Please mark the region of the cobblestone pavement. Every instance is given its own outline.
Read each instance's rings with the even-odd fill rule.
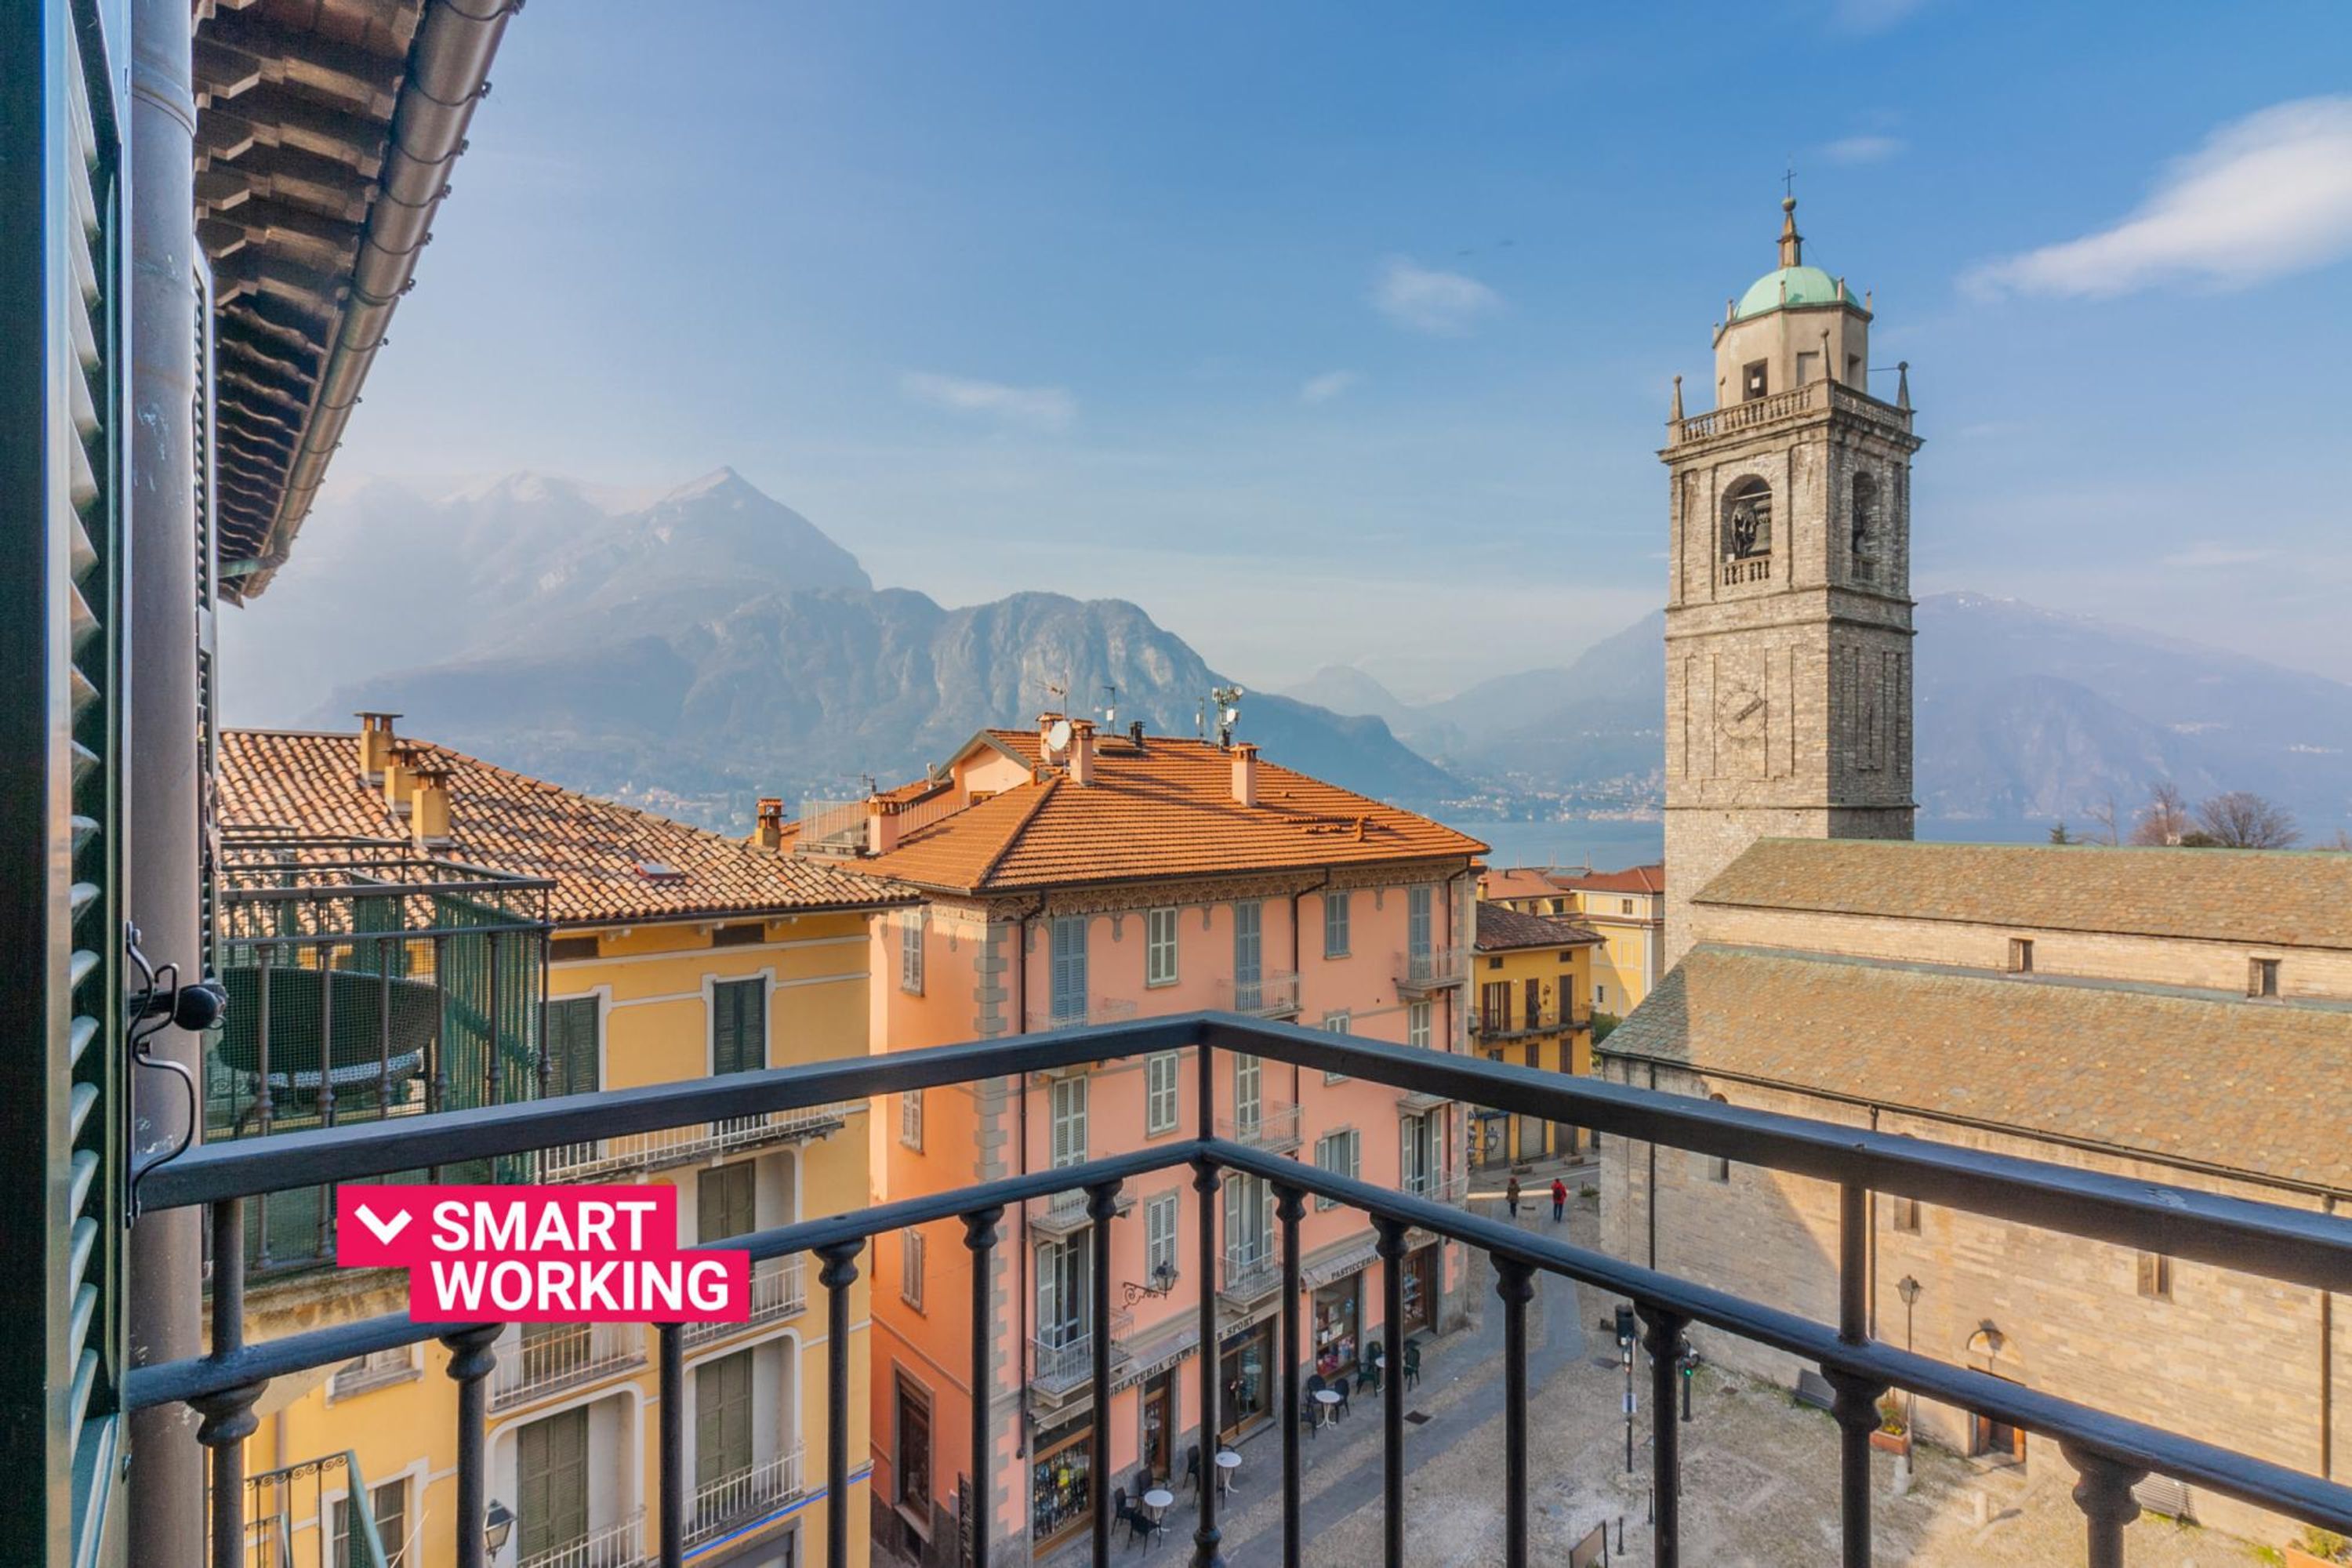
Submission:
[[[1702,1371],[1684,1437],[1684,1561],[1717,1568],[1796,1568],[1837,1561],[1836,1428],[1826,1415],[1792,1403],[1785,1390]],[[1610,1300],[1548,1278],[1531,1311],[1530,1552],[1536,1563],[1564,1563],[1572,1546],[1597,1525],[1609,1529],[1612,1563],[1644,1568],[1649,1563],[1646,1366],[1642,1369],[1634,1476],[1624,1476],[1623,1378],[1611,1341],[1591,1327],[1610,1313]],[[1480,1568],[1502,1561],[1499,1314],[1483,1286],[1474,1327],[1428,1346],[1422,1384],[1408,1394],[1407,1411],[1428,1416],[1407,1430],[1407,1559],[1418,1568]],[[1893,1458],[1876,1454],[1875,1562],[1886,1568],[2047,1568],[2084,1562],[2083,1524],[2063,1480],[1923,1449],[1910,1495],[1893,1496]],[[1350,1419],[1305,1445],[1303,1553],[1307,1563],[1349,1568],[1379,1562],[1381,1548],[1381,1405],[1363,1397]],[[1273,1568],[1280,1563],[1279,1434],[1268,1430],[1245,1446],[1242,1482],[1222,1522],[1233,1568]],[[2126,1532],[2132,1568],[2237,1568],[2258,1559],[2236,1540],[2145,1517]],[[1139,1568],[1156,1559],[1186,1562],[1197,1510],[1188,1497],[1171,1511],[1168,1539],[1132,1554]],[[1598,1221],[1588,1203],[1570,1215],[1570,1238],[1591,1245]],[[1550,1231],[1547,1205],[1524,1205],[1521,1224]],[[1491,1269],[1481,1260],[1471,1278],[1491,1282]]]

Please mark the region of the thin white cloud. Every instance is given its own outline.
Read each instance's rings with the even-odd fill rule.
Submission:
[[[1314,376],[1304,383],[1299,391],[1300,401],[1311,405],[1319,405],[1338,397],[1357,384],[1361,379],[1358,373],[1345,370],[1334,370]]]
[[[1880,32],[1897,25],[1921,7],[1925,0],[1835,0],[1832,9],[1836,25],[1843,30],[1858,33]]]
[[[1468,332],[1479,320],[1499,309],[1502,298],[1486,284],[1462,274],[1422,268],[1407,258],[1391,258],[1382,263],[1373,283],[1371,300],[1376,309],[1398,325],[1430,335],[1458,336]]]
[[[1967,286],[1982,295],[2010,292],[2106,298],[2176,279],[2238,288],[2352,255],[2352,96],[2294,100],[2259,111],[2217,130],[2199,152],[2174,163],[2137,210],[2111,228],[1985,265],[1969,277]]]
[[[2253,564],[2271,559],[2277,552],[2271,549],[2231,546],[2205,541],[2160,558],[2159,564],[2168,568],[2202,570]]]
[[[1860,165],[1886,162],[1906,151],[1907,143],[1900,138],[1880,134],[1859,134],[1840,139],[1825,144],[1822,150],[1823,156],[1833,164]]]
[[[925,372],[907,372],[900,379],[901,393],[913,401],[957,413],[980,416],[1038,430],[1056,431],[1067,428],[1076,416],[1076,402],[1066,390],[1056,387],[1024,387]]]

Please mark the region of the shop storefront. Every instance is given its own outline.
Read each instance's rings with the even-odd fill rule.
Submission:
[[[1077,1534],[1092,1519],[1093,1491],[1091,1437],[1091,1413],[1039,1434],[1033,1442],[1032,1476],[1033,1542],[1040,1551]]]
[[[1223,1394],[1221,1439],[1229,1442],[1271,1418],[1276,1387],[1275,1322],[1269,1318],[1227,1336],[1221,1343],[1219,1373]]]
[[[1142,1465],[1153,1480],[1165,1483],[1172,1479],[1171,1466],[1174,1423],[1178,1408],[1175,1391],[1175,1373],[1165,1371],[1149,1379],[1143,1385],[1139,1450]]]
[[[1359,1271],[1315,1291],[1312,1300],[1314,1370],[1328,1380],[1349,1375],[1354,1371],[1359,1353],[1364,1275]]]
[[[1432,1243],[1410,1252],[1401,1261],[1402,1310],[1401,1315],[1402,1331],[1406,1334],[1434,1329],[1438,1295],[1438,1269],[1439,1244]]]

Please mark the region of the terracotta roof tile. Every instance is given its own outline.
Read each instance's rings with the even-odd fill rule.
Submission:
[[[2352,1015],[2337,1009],[2221,998],[2143,986],[2012,978],[1777,951],[1700,944],[1599,1048],[1603,1054],[1657,1058],[1725,1074],[2336,1188],[2352,1187],[2352,1074],[2314,1066],[2340,1061],[2352,1037]]]
[[[420,764],[449,769],[453,844],[439,853],[487,868],[553,879],[551,911],[559,924],[593,924],[705,914],[740,914],[869,908],[908,900],[908,891],[824,858],[784,853],[569,790],[405,735],[398,743],[416,750]],[[357,742],[353,734],[229,729],[222,732],[220,818],[226,826],[281,828],[306,835],[404,838],[407,828],[357,772]],[[640,867],[669,868],[677,877],[648,877]]]
[[[1699,903],[2293,946],[2352,948],[2352,856],[2342,853],[1922,843],[1904,841],[1766,839],[1752,845],[1696,895]]]
[[[1666,869],[1663,863],[1653,863],[1614,871],[1591,871],[1561,874],[1559,879],[1562,885],[1577,889],[1610,892],[1659,894],[1664,892]]]
[[[1232,753],[1203,741],[1151,737],[1140,749],[1122,736],[1098,739],[1092,783],[1075,785],[1059,771],[1015,786],[909,834],[893,852],[865,863],[873,871],[922,886],[967,892],[1008,891],[1072,884],[1432,858],[1469,858],[1486,846],[1432,820],[1261,760],[1255,807],[1244,807],[1231,798]],[[1034,732],[994,730],[974,739],[1035,765],[1041,752]]]
[[[1480,897],[1488,900],[1513,900],[1564,897],[1568,885],[1544,870],[1532,868],[1489,868],[1481,876]]]
[[[1475,948],[1482,952],[1598,943],[1603,939],[1588,926],[1571,920],[1520,912],[1482,900],[1476,906]]]

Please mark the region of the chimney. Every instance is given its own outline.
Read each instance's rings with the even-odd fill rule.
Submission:
[[[415,784],[414,763],[416,753],[414,748],[397,743],[388,743],[385,748],[381,778],[383,798],[387,808],[397,816],[408,816]]]
[[[1095,724],[1089,720],[1072,721],[1073,739],[1067,761],[1068,778],[1071,784],[1083,786],[1092,783],[1096,760],[1095,744]]]
[[[1047,711],[1038,715],[1037,724],[1042,761],[1048,765],[1056,763],[1061,760],[1050,740],[1051,731],[1065,718],[1060,712]]]
[[[1258,748],[1252,742],[1240,742],[1232,749],[1232,795],[1235,803],[1245,807],[1255,807],[1257,796],[1257,764]]]
[[[369,785],[381,784],[386,762],[396,742],[394,721],[402,715],[389,712],[362,710],[355,715],[362,723],[357,738],[359,773]]]
[[[1130,721],[1128,730],[1129,737],[1133,746],[1139,751],[1144,748],[1145,733],[1145,727],[1143,720],[1138,719]]]
[[[757,802],[755,829],[751,841],[764,848],[776,849],[781,847],[784,802],[779,797],[761,797]]]
[[[898,847],[900,831],[900,801],[877,795],[868,799],[866,846],[868,854],[881,855],[889,853]]]
[[[450,770],[436,764],[414,769],[415,790],[411,798],[410,823],[412,837],[421,845],[446,845],[451,841],[451,801],[449,786]]]

